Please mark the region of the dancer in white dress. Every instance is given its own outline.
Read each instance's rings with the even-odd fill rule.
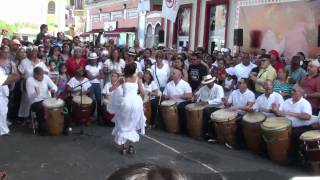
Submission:
[[[144,94],[141,79],[138,79],[136,72],[136,66],[133,62],[125,66],[124,72],[125,80],[123,84],[123,97],[121,100],[121,104],[119,110],[115,114],[114,120],[115,122],[115,126],[112,133],[115,137],[115,141],[118,145],[122,146],[121,153],[124,154],[128,153],[132,154],[136,153],[132,144],[139,141],[139,135],[137,131],[140,130],[140,133],[143,134],[145,133],[145,127],[146,119],[144,115],[143,102],[141,96],[137,93]]]

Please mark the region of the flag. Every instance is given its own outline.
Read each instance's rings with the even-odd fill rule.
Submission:
[[[179,10],[180,2],[180,0],[163,0],[162,9],[162,16],[167,19],[168,19],[173,22],[175,22],[178,10]]]
[[[146,11],[150,11],[150,0],[139,0],[138,9],[137,7],[138,12]]]

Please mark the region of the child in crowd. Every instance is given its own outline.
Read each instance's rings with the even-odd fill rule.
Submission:
[[[59,68],[59,75],[57,77],[56,84],[58,88],[57,94],[58,92],[59,97],[64,99],[66,97],[65,90],[66,85],[69,79],[68,75],[67,74],[67,68],[66,64],[61,64]]]
[[[59,74],[59,73],[56,69],[56,65],[55,61],[50,61],[49,64],[49,74],[48,74],[50,78],[56,85],[57,82],[56,81]]]

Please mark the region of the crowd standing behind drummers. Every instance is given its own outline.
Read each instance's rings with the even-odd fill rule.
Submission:
[[[118,47],[114,41],[110,40],[103,44],[96,44],[83,41],[77,36],[72,39],[65,38],[63,33],[58,33],[58,37],[47,36],[47,25],[43,25],[35,43],[22,41],[16,37],[9,39],[3,36],[0,51],[0,93],[1,103],[0,135],[9,135],[8,125],[14,122],[29,127],[31,123],[30,118],[30,107],[40,114],[38,103],[51,95],[46,90],[55,91],[53,95],[64,99],[69,109],[72,103],[72,97],[82,94],[90,97],[93,101],[90,121],[102,124],[107,121],[115,122],[116,127],[113,132],[116,143],[122,146],[120,151],[124,154],[136,152],[132,143],[139,141],[138,130],[144,133],[144,126],[146,119],[142,115],[142,101],[151,101],[152,111],[151,127],[159,128],[159,121],[164,121],[161,117],[160,104],[163,100],[176,100],[182,133],[187,133],[187,122],[185,106],[191,103],[197,103],[205,105],[203,134],[205,138],[214,138],[211,133],[210,115],[213,111],[223,108],[230,108],[242,115],[254,111],[263,113],[269,116],[283,116],[292,121],[295,140],[302,133],[311,129],[319,129],[320,125],[319,121],[315,120],[319,112],[320,100],[320,57],[307,57],[301,52],[297,52],[297,56],[280,58],[281,53],[273,49],[262,49],[257,52],[248,52],[232,53],[230,49],[215,50],[209,53],[201,46],[192,51],[179,50],[163,47],[142,49],[136,42],[134,47]],[[135,124],[130,124],[130,117],[122,113],[132,109],[131,116],[139,116],[134,118]],[[128,103],[131,99],[138,103],[135,108]],[[131,133],[128,137],[124,132],[127,127]],[[8,122],[6,118],[8,109],[11,113]],[[43,121],[42,116],[38,115],[40,126]],[[39,88],[33,87],[35,83],[40,84]],[[108,119],[104,113],[109,113]],[[286,63],[283,59],[290,59]]]

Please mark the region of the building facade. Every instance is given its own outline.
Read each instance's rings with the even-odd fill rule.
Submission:
[[[160,43],[164,43],[168,47],[175,48],[182,47],[189,50],[193,50],[200,46],[205,48],[209,52],[215,49],[220,49],[224,47],[235,49],[234,42],[234,29],[243,29],[243,44],[242,49],[248,51],[252,51],[264,48],[268,50],[275,49],[286,56],[290,57],[300,50],[307,55],[314,56],[319,53],[320,40],[318,31],[320,22],[320,2],[311,0],[180,0],[180,7],[175,23],[165,19],[161,16],[162,0],[151,0],[151,10],[147,12],[137,12],[139,0],[87,0],[88,19],[88,31],[96,29],[105,29],[109,23],[117,24],[114,29],[120,29],[114,33],[106,31],[106,36],[123,36],[127,41],[129,37],[139,40],[141,47],[152,47]],[[120,28],[131,28],[133,36],[121,35],[126,29]],[[126,43],[130,46],[132,43]]]

